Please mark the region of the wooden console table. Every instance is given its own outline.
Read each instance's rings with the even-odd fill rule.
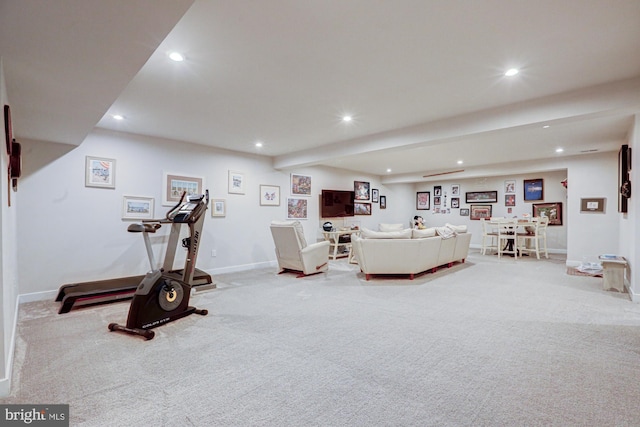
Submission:
[[[360,229],[346,229],[348,230],[327,231],[323,231],[323,233],[325,240],[330,242],[330,249],[329,258],[335,260],[338,258],[348,256],[349,263],[354,263],[355,261],[352,252],[351,236],[360,234]],[[340,236],[349,236],[349,242],[340,242]],[[339,247],[343,247],[347,250],[343,253],[338,253]]]

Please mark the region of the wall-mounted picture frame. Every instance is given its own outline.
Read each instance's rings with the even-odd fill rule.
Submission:
[[[626,144],[621,146],[618,155],[618,212],[623,213],[628,213],[628,200],[631,196],[631,184],[629,172],[632,170],[631,153],[631,148]]]
[[[226,200],[224,199],[211,199],[211,216],[214,217],[225,217],[226,215]]]
[[[380,195],[380,209],[386,209],[387,205],[387,201],[386,196],[382,195]]]
[[[507,194],[515,194],[516,192],[516,181],[514,180],[508,180],[504,181],[504,193]]]
[[[308,199],[300,198],[287,198],[287,219],[308,219]]]
[[[533,212],[532,213],[533,217],[540,217],[544,216],[549,218],[549,226],[562,226],[562,202],[555,202],[553,203],[545,203],[533,204],[532,207]]]
[[[296,174],[292,173],[290,177],[291,191],[291,196],[311,196],[312,180],[311,176]]]
[[[245,194],[245,178],[244,173],[236,171],[228,170],[228,194]]]
[[[123,198],[123,204],[122,219],[152,219],[154,214],[154,198],[150,197],[129,196],[125,195]]]
[[[354,193],[355,191],[354,200],[366,201],[370,200],[370,183],[362,181],[354,181]]]
[[[108,158],[90,156],[86,156],[85,163],[85,186],[88,187],[104,188],[115,189],[116,167],[116,160]]]
[[[372,212],[371,207],[371,203],[365,203],[355,202],[354,205],[354,214],[357,215],[371,215]]]
[[[434,186],[434,198],[440,196],[442,196],[442,186]]]
[[[470,212],[468,208],[461,208],[459,212],[460,214],[460,216],[469,216],[470,214]]]
[[[511,207],[516,206],[516,198],[515,194],[506,194],[505,197],[505,206]]]
[[[492,215],[492,205],[470,205],[470,220],[479,220],[483,218],[486,219],[490,219]]]
[[[524,180],[524,201],[539,201],[544,200],[543,178],[535,179]]]
[[[460,185],[458,184],[452,184],[451,187],[451,196],[454,197],[458,197],[460,194]]]
[[[478,192],[465,192],[466,199],[466,203],[497,203],[497,191],[482,191]]]
[[[441,204],[441,196],[434,196],[433,201],[434,206],[440,206]]]
[[[428,192],[417,192],[416,195],[416,209],[419,210],[429,210],[430,208],[430,192],[426,191]]]
[[[260,206],[280,206],[280,187],[272,185],[260,185]]]
[[[451,198],[451,208],[459,208],[460,204],[459,203],[459,199],[458,197],[455,197]]]
[[[378,203],[379,199],[379,190],[377,189],[372,189],[371,191],[372,199],[372,203]]]
[[[170,173],[163,173],[163,189],[164,187],[162,204],[166,206],[173,205],[179,202],[182,196],[182,194],[186,192],[186,197],[203,194],[204,179],[201,177],[190,176]]]
[[[606,198],[581,198],[581,204],[580,213],[605,213],[606,202]]]

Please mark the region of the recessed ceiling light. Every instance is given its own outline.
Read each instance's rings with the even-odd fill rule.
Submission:
[[[352,117],[348,115],[344,115],[346,116],[343,116],[342,120],[345,122],[350,122],[352,121]]]
[[[510,76],[514,76],[519,73],[519,70],[515,68],[511,68],[505,72],[505,76],[512,77]]]
[[[544,124],[543,129],[547,129],[551,126],[549,125],[545,125]]]
[[[555,150],[557,154],[558,153],[562,153],[564,150],[564,149],[560,147]]]
[[[263,143],[259,141],[258,141],[255,143],[255,147],[259,148],[263,146]]]
[[[457,163],[458,164],[460,165],[463,164],[463,160],[458,160]]]
[[[391,171],[393,170],[389,168],[385,171],[387,171],[387,173],[393,172]]]
[[[179,62],[184,61],[185,57],[181,54],[178,52],[171,52],[168,57],[174,61]]]
[[[123,120],[124,118],[125,117],[119,114],[112,115],[113,119],[118,120]]]

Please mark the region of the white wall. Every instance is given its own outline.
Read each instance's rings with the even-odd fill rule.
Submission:
[[[616,152],[605,153],[578,157],[569,168],[568,211],[568,220],[571,225],[568,234],[569,242],[567,260],[567,265],[579,265],[582,261],[596,262],[599,255],[605,253],[620,253],[620,238],[619,231],[621,215],[618,211],[617,202],[617,183],[618,169]],[[581,198],[606,197],[605,213],[585,213],[580,211]]]
[[[550,171],[533,174],[449,180],[415,184],[412,204],[415,210],[410,212],[410,216],[419,215],[423,217],[427,226],[442,226],[448,223],[459,225],[465,224],[473,235],[471,242],[472,247],[481,247],[481,221],[471,220],[469,216],[460,216],[460,209],[451,208],[451,186],[455,184],[460,186],[459,192],[460,208],[469,208],[472,203],[466,203],[465,192],[498,191],[498,203],[491,203],[493,216],[511,217],[520,216],[526,213],[533,214],[533,203],[561,202],[563,211],[563,222],[561,226],[550,226],[548,230],[548,247],[550,252],[566,253],[567,247],[567,192],[560,182],[567,177],[567,171],[561,171]],[[543,178],[544,189],[543,193],[544,199],[536,202],[524,201],[524,179],[538,179]],[[505,184],[506,180],[516,180],[516,206],[510,208],[505,206]],[[431,210],[416,210],[415,192],[429,191],[431,196]],[[443,196],[447,194],[447,211],[443,205],[439,206],[441,212],[437,212],[434,202],[434,186],[442,186]]]
[[[125,232],[129,222],[121,219],[123,195],[155,197],[155,217],[162,217],[170,207],[161,205],[164,172],[203,177],[212,198],[226,199],[226,217],[213,217],[207,213],[197,266],[213,273],[266,265],[276,260],[269,228],[269,221],[286,219],[286,202],[290,192],[290,173],[273,170],[270,158],[127,134],[96,130],[78,147],[28,141],[25,145],[25,176],[21,184],[21,200],[18,228],[20,236],[20,294],[57,290],[62,284],[144,273],[148,269],[144,246],[140,235]],[[354,180],[370,181],[371,186],[387,197],[387,210],[379,210],[379,203],[372,206],[372,215],[349,218],[369,227],[376,227],[381,220],[405,220],[407,216],[401,214],[412,196],[403,186],[381,186],[375,176],[358,175],[337,169],[316,167],[299,169],[292,172],[311,176],[313,196],[308,198],[309,220],[302,221],[309,240],[320,238],[319,195],[322,188],[339,189],[352,189]],[[85,187],[85,155],[116,159],[116,189]],[[278,185],[281,190],[281,206],[259,206],[259,184]],[[245,195],[227,193],[228,169],[245,173]],[[164,227],[151,239],[158,260],[163,256],[168,228]],[[218,255],[212,258],[212,250]]]
[[[16,305],[18,292],[18,252],[16,244],[16,214],[19,194],[10,189],[11,207],[8,206],[8,178],[6,172],[2,172],[0,176],[0,229],[2,240],[0,247],[0,304],[2,311],[0,318],[0,396],[6,395],[9,391],[10,383],[11,364],[13,348],[13,335],[16,327],[17,309]],[[5,103],[10,105],[7,93],[2,63],[2,58],[0,58],[0,102],[3,112]],[[0,171],[7,171],[7,155],[0,155]],[[2,132],[4,136],[4,113],[0,117]],[[6,154],[3,135],[2,149]],[[21,125],[13,121],[14,129]]]

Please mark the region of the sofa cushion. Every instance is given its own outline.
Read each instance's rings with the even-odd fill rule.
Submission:
[[[415,239],[423,238],[432,237],[436,236],[436,229],[433,227],[429,228],[421,229],[413,229],[412,232],[412,238]]]
[[[447,222],[445,226],[450,228],[454,230],[457,233],[466,233],[467,231],[467,225],[453,225],[448,223]]]
[[[409,228],[403,230],[397,231],[375,231],[362,227],[361,232],[361,237],[367,239],[410,239],[413,231]]]
[[[397,231],[401,231],[405,228],[404,227],[402,223],[390,224],[384,223],[380,223],[379,226],[379,231],[384,232]]]
[[[436,231],[439,236],[443,239],[448,239],[454,237],[455,237],[456,233],[452,228],[445,226],[443,227],[436,227]]]

